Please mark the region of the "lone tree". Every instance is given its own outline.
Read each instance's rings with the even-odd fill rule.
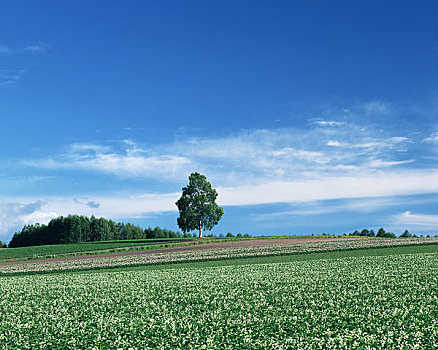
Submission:
[[[218,194],[216,190],[212,188],[211,184],[207,180],[205,176],[196,172],[189,175],[189,184],[182,189],[182,197],[175,203],[179,210],[180,216],[177,220],[178,225],[184,233],[193,230],[199,230],[199,238],[203,238],[203,230],[211,230],[219,221],[224,213],[223,208],[219,207],[215,202]]]

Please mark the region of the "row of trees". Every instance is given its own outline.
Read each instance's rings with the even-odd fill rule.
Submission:
[[[373,237],[392,238],[396,238],[396,236],[394,233],[385,231],[383,228],[380,228],[376,234],[373,229],[369,230],[365,228],[361,231],[356,230],[353,232],[351,232],[347,235],[352,236],[362,236]],[[398,237],[403,238],[408,238],[417,237],[417,235],[409,233],[409,232],[410,231],[406,230]],[[424,235],[420,235],[421,238]],[[427,235],[428,238],[431,235]]]
[[[393,233],[385,231],[384,228],[380,228],[377,233],[372,229],[370,230],[366,228],[361,231],[356,230],[353,232],[351,232],[347,235],[352,236],[362,236],[373,237],[392,238],[396,238],[396,235]]]
[[[50,221],[47,225],[36,224],[24,226],[22,230],[14,234],[9,244],[9,247],[31,246],[35,245],[58,244],[112,240],[146,239],[153,238],[166,238],[189,237],[189,234],[180,235],[181,233],[157,227],[144,229],[139,226],[129,224],[119,223],[103,218],[97,218],[93,216],[89,218],[85,216],[71,215],[65,217],[59,217]]]

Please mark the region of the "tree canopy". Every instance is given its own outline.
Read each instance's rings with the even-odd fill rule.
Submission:
[[[179,227],[184,232],[195,230],[199,230],[199,238],[203,237],[202,230],[211,230],[219,221],[224,213],[223,208],[219,207],[215,202],[218,195],[216,190],[212,188],[211,184],[207,180],[206,176],[196,172],[189,175],[189,184],[182,189],[182,197],[176,202],[180,215],[177,221]]]
[[[21,231],[14,234],[9,244],[9,247],[31,246],[35,245],[58,244],[98,241],[139,239],[150,238],[172,238],[181,237],[180,233],[158,227],[153,228],[149,227],[145,229],[130,223],[119,223],[103,218],[97,218],[93,216],[89,218],[85,216],[70,215],[66,217],[61,216],[52,220],[46,225],[37,224],[31,225],[25,225]]]

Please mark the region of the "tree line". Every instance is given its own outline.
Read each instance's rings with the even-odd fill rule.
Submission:
[[[347,235],[352,236],[363,236],[372,237],[391,238],[396,238],[396,236],[394,233],[384,230],[384,228],[380,228],[377,233],[372,229],[370,230],[366,228],[361,231],[356,230],[353,232],[351,232]]]
[[[365,228],[361,231],[355,230],[354,232],[350,232],[347,236],[365,236],[370,237],[391,238],[396,238],[396,236],[394,233],[387,231],[383,228],[380,228],[376,233],[373,229],[369,230]],[[406,230],[398,237],[401,238],[414,238],[419,237],[415,234],[411,234],[408,230]],[[426,237],[430,237],[429,233]],[[423,238],[423,235],[418,236]],[[437,235],[434,236],[437,237]],[[346,235],[345,233],[344,236]]]
[[[139,226],[128,223],[117,223],[112,220],[108,220],[104,218],[89,217],[76,215],[70,215],[66,217],[61,216],[50,221],[47,225],[38,223],[31,225],[25,225],[21,231],[14,234],[9,244],[9,247],[16,247],[55,244],[62,244],[99,241],[162,238],[193,237],[188,233],[183,234],[174,231],[157,227],[153,228],[149,227],[144,229]]]

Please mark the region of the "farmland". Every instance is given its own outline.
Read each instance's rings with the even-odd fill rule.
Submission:
[[[212,267],[179,267],[157,270],[138,270],[73,273],[0,277],[0,289],[5,292],[0,296],[0,344],[5,348],[38,349],[50,348],[93,349],[107,348],[134,349],[160,348],[167,349],[229,348],[268,349],[309,348],[319,349],[378,348],[435,349],[438,345],[438,330],[437,315],[438,251],[433,251],[377,256],[357,256],[331,259],[308,260],[261,264],[249,264]]]
[[[301,254],[307,253],[337,251],[410,245],[437,244],[438,238],[421,239],[417,238],[407,239],[356,239],[346,240],[342,239],[326,240],[305,240],[301,242],[293,240],[291,244],[280,244],[274,240],[268,241],[269,245],[252,245],[258,242],[252,241],[242,246],[223,248],[219,245],[216,249],[214,244],[194,247],[183,247],[172,249],[142,251],[119,254],[111,254],[103,256],[82,256],[63,259],[21,263],[0,263],[0,274],[40,273],[58,271],[79,270],[113,268],[124,266],[132,266],[202,261],[247,258],[265,256],[275,256]]]
[[[148,249],[157,248],[176,244],[191,241],[191,239],[183,238],[164,238],[160,239],[144,239],[132,240],[110,241],[86,242],[71,244],[59,244],[35,246],[22,247],[10,249],[0,249],[0,261],[26,260],[57,257],[62,256],[69,256],[88,255],[121,251]]]
[[[221,243],[227,245],[234,242],[232,245],[236,245],[236,242],[255,240],[260,241],[260,239],[251,237],[239,238],[213,238],[209,237],[202,240],[191,238],[165,238],[143,239],[121,240],[86,242],[63,244],[42,245],[19,247],[11,249],[0,249],[0,262],[54,258],[58,258],[71,256],[94,255],[121,252],[149,250],[154,250],[172,247],[214,243]],[[287,239],[297,239],[301,240],[308,239],[315,240],[323,238],[328,239],[325,237],[318,237],[288,236]],[[275,239],[275,243],[281,241],[281,237],[263,237],[264,240],[268,239],[270,240]]]

